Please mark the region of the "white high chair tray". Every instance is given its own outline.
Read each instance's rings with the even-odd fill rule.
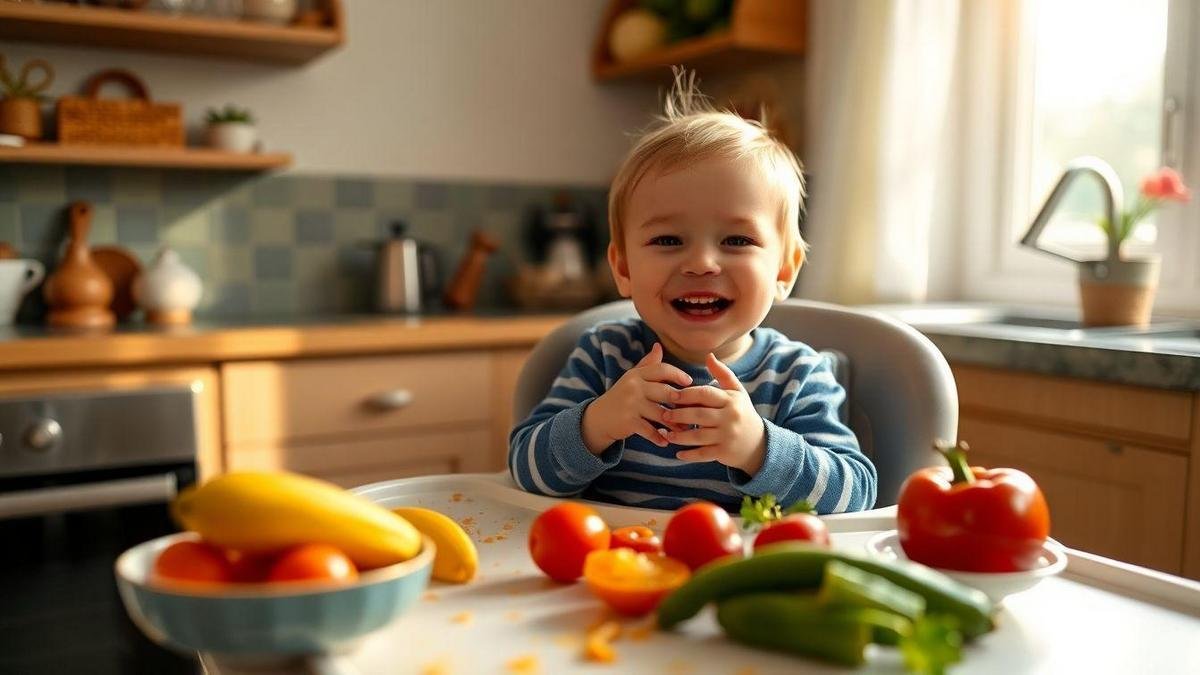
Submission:
[[[420,603],[392,625],[368,637],[351,653],[307,660],[290,671],[345,674],[406,673],[465,674],[519,672],[561,673],[574,672],[698,674],[844,673],[848,670],[813,660],[744,647],[723,637],[711,607],[672,634],[651,629],[653,618],[621,619],[625,631],[613,644],[618,660],[612,664],[590,663],[581,657],[585,633],[607,613],[582,582],[562,586],[544,577],[528,556],[526,541],[531,520],[558,500],[520,492],[501,474],[462,474],[404,479],[359,487],[356,491],[385,506],[416,505],[436,509],[463,523],[480,550],[479,576],[464,586],[433,581]],[[1030,590],[1007,598],[997,616],[998,629],[966,647],[957,671],[973,673],[1080,672],[1200,673],[1200,583],[1068,549],[1068,570]],[[872,534],[894,528],[894,508],[828,518],[834,547],[861,552]],[[661,534],[670,512],[595,504],[610,527],[647,523]],[[898,650],[872,647],[867,664],[852,672],[903,672]],[[231,675],[242,671],[201,656],[208,673]],[[510,670],[519,664],[536,666],[536,670]]]

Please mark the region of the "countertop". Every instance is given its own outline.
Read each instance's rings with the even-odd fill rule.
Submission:
[[[566,314],[480,314],[407,317],[372,315],[261,318],[252,320],[206,321],[179,328],[159,328],[137,323],[102,331],[84,332],[21,326],[0,328],[0,372],[51,368],[108,367],[363,354],[529,347],[568,318]]]
[[[1077,313],[1069,309],[1021,307],[975,303],[942,303],[921,305],[877,305],[869,308],[904,320],[929,338],[952,364],[967,364],[1165,389],[1200,391],[1200,338],[1181,339],[1151,332],[1137,333],[1122,329],[1076,329],[1051,327],[999,325],[982,322],[941,322],[936,317],[939,312],[965,309],[993,311],[998,314],[1015,313],[1019,316],[1045,318],[1049,324],[1060,322],[1067,327],[1077,320]],[[1194,320],[1156,316],[1151,325],[1165,328],[1199,324]]]

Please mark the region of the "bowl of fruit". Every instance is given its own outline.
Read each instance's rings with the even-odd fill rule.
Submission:
[[[236,473],[223,475],[198,488],[186,491],[171,505],[175,518],[186,531],[147,541],[124,552],[114,564],[120,598],[135,624],[156,643],[183,651],[203,651],[231,659],[250,660],[346,651],[364,636],[390,624],[415,604],[429,583],[437,546],[401,516],[330,484],[287,473]]]

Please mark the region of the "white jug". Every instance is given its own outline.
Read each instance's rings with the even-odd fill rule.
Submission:
[[[14,321],[19,307],[23,297],[43,280],[45,273],[44,267],[40,261],[29,259],[5,259],[0,261],[0,326],[11,325]]]

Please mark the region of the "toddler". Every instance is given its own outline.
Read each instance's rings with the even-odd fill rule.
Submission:
[[[772,493],[786,506],[804,498],[822,514],[871,508],[876,496],[876,470],[837,413],[845,397],[826,360],[812,349],[760,324],[775,301],[788,298],[806,254],[797,226],[805,188],[797,158],[759,124],[713,108],[681,74],[666,100],[664,118],[635,145],[613,181],[609,208],[611,239],[607,258],[621,296],[631,298],[640,318],[604,323],[585,331],[546,398],[510,434],[509,468],[517,484],[527,491],[554,496],[572,496],[668,510],[702,498],[736,512],[743,497]]]

